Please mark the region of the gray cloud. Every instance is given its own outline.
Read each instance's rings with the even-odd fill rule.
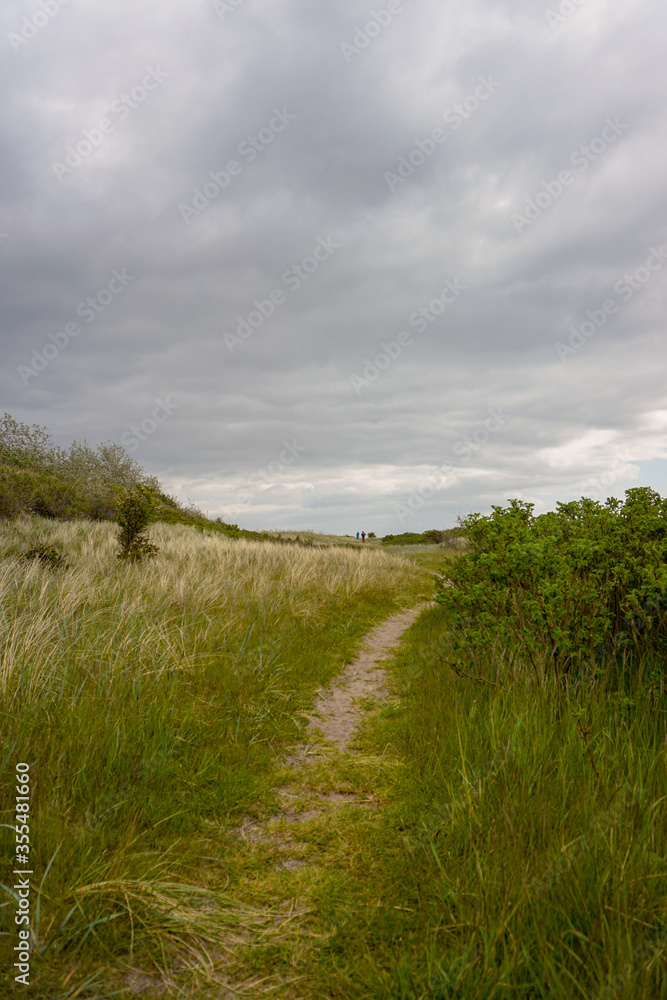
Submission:
[[[11,98],[0,108],[0,242],[4,408],[20,419],[48,424],[60,444],[80,438],[134,441],[133,455],[177,494],[250,527],[292,526],[381,532],[451,524],[456,515],[521,496],[543,508],[585,493],[599,497],[647,481],[661,489],[665,456],[664,307],[666,264],[626,295],[618,286],[641,269],[653,249],[666,250],[664,10],[653,0],[620,9],[607,0],[585,0],[563,17],[556,2],[394,3],[388,20],[387,4],[244,0],[238,4],[122,2],[113,6],[70,0],[35,31],[25,25],[41,8],[9,0],[0,15],[1,77]],[[298,442],[304,450],[269,482],[247,480],[277,462],[285,440]],[[592,335],[569,340],[612,297],[619,307]],[[150,425],[157,398],[175,406],[141,441],[130,428]],[[449,279],[467,289],[436,316],[432,307]],[[483,440],[490,407],[512,417]],[[420,487],[427,493],[403,521],[397,512]],[[368,365],[378,374],[356,391],[351,379]],[[108,299],[114,272],[134,276]],[[422,486],[446,464],[449,471],[431,492]],[[513,217],[535,216],[517,230]],[[414,316],[428,309],[426,328]],[[72,322],[81,332],[62,336]]]

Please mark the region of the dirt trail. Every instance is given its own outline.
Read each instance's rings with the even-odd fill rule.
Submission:
[[[301,743],[281,760],[284,785],[274,789],[277,802],[274,814],[262,820],[249,817],[228,833],[238,844],[249,875],[248,887],[261,917],[256,925],[244,925],[229,943],[232,951],[241,943],[249,953],[257,946],[257,958],[243,960],[240,979],[226,997],[256,997],[277,990],[281,1000],[306,1000],[301,982],[319,942],[331,935],[318,924],[317,886],[341,863],[338,854],[356,824],[367,822],[379,804],[367,772],[393,766],[383,753],[379,758],[351,747],[359,726],[388,694],[381,662],[392,653],[404,633],[432,602],[428,602],[390,617],[366,634],[363,648],[328,690],[319,690],[314,708],[302,718],[307,722]],[[271,958],[262,957],[262,949],[270,945],[290,954],[295,977],[288,973],[273,974]]]
[[[222,948],[204,952],[209,963],[213,957],[221,998],[280,996],[281,1000],[306,1000],[301,985],[313,948],[330,935],[316,924],[317,904],[310,897],[331,857],[339,848],[335,832],[329,846],[326,835],[338,826],[342,834],[360,813],[366,818],[377,803],[368,781],[356,784],[351,761],[358,765],[357,772],[366,768],[371,757],[357,756],[350,746],[359,726],[387,694],[381,661],[388,657],[405,633],[431,601],[394,615],[371,630],[364,638],[364,647],[328,690],[319,690],[314,708],[302,717],[308,722],[302,740],[282,762],[282,779],[288,783],[275,789],[278,810],[263,820],[248,817],[239,825],[225,832],[236,844],[248,873],[245,885],[237,886],[233,893],[252,897],[238,907],[238,918],[225,923]],[[133,972],[124,978],[130,993],[155,996],[171,995],[171,981]],[[293,973],[273,972],[271,949],[278,949],[277,954],[291,953]],[[202,903],[202,914],[210,914]],[[387,766],[383,754],[381,766]]]
[[[397,645],[402,635],[421,613],[422,605],[390,617],[372,630],[365,638],[365,647],[353,662],[349,664],[335,687],[328,692],[319,692],[320,702],[314,713],[308,716],[310,723],[322,733],[324,740],[338,750],[345,750],[360,721],[361,713],[360,700],[366,698],[380,699],[385,693],[384,673],[378,662],[387,657],[392,649]]]
[[[363,703],[365,699],[380,700],[386,695],[383,669],[379,664],[397,646],[402,635],[412,625],[427,604],[391,616],[365,636],[363,649],[329,690],[319,690],[317,706],[305,717],[309,723],[304,742],[296,746],[283,762],[294,775],[294,783],[277,789],[281,812],[263,822],[248,819],[235,832],[246,842],[258,844],[273,844],[283,856],[278,866],[291,871],[303,867],[307,862],[299,857],[299,843],[293,832],[294,826],[321,817],[326,811],[349,804],[364,804],[362,797],[350,789],[329,791],[308,787],[309,782],[303,780],[305,770],[314,765],[326,765],[327,759],[338,753],[345,753],[365,713]]]

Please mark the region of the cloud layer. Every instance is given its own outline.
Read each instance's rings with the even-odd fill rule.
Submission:
[[[305,0],[221,0],[215,2],[43,0],[32,6],[9,0],[0,13],[1,76],[10,97],[0,108],[3,401],[15,418],[49,425],[58,441],[116,439],[176,494],[243,526],[390,531],[447,526],[459,515],[517,496],[545,507],[584,494],[602,498],[643,482],[661,488],[665,479],[664,298],[667,274],[664,7],[652,0],[621,8],[607,0],[433,2],[328,3]]]

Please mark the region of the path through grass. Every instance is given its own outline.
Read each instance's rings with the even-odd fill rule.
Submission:
[[[390,666],[390,698],[369,713],[366,725],[345,753],[331,753],[297,782],[286,773],[289,791],[299,792],[297,822],[276,822],[270,833],[290,837],[303,867],[287,874],[276,867],[285,848],[277,840],[252,847],[255,877],[253,898],[257,904],[289,895],[303,914],[279,950],[247,951],[247,960],[265,973],[278,970],[286,982],[280,996],[311,1000],[663,1000],[667,995],[667,718],[664,691],[640,677],[610,677],[605,685],[537,688],[528,674],[496,687],[454,675],[434,650],[446,650],[446,621],[442,608],[427,609],[407,634],[406,643]],[[336,797],[339,807],[322,815],[312,795]]]
[[[196,989],[196,996],[218,996],[246,940],[273,942],[294,918],[275,898],[260,904],[238,891],[246,865],[225,832],[274,802],[279,757],[299,742],[316,690],[331,683],[372,625],[417,598],[425,579],[412,565],[381,552],[338,548],[315,550],[204,536],[187,527],[155,525],[150,534],[161,550],[156,560],[128,567],[116,560],[115,528],[107,523],[63,523],[28,518],[0,526],[0,643],[0,742],[3,875],[14,863],[13,811],[15,763],[28,761],[32,775],[33,951],[31,996],[54,998],[135,995],[134,989]],[[3,996],[25,995],[8,974],[16,933],[11,879],[3,878],[8,887],[0,908],[0,972]],[[67,558],[68,568],[21,560],[21,554],[37,543],[60,546]],[[245,996],[259,989],[250,973]]]
[[[367,658],[342,675],[365,634],[430,593],[430,575],[376,548],[314,550],[205,538],[185,528],[153,529],[162,553],[151,567],[120,567],[115,559],[109,525],[61,525],[33,520],[2,528],[3,659],[0,674],[3,762],[28,759],[34,769],[35,857],[40,880],[53,860],[41,892],[31,996],[53,1000],[121,996],[323,1000],[667,1000],[667,715],[663,670],[648,662],[632,675],[617,671],[590,681],[538,683],[530,672],[474,679],[448,669],[447,613],[439,606],[424,609],[381,674]],[[17,555],[36,540],[62,545],[71,567],[65,570],[20,562]],[[14,901],[0,908],[6,970]],[[14,792],[5,767],[3,809]],[[4,836],[4,862],[12,863],[11,839]],[[27,995],[6,980],[6,996]]]

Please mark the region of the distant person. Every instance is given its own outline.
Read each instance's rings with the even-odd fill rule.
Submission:
[[[356,539],[359,540],[360,536],[360,534],[357,530],[356,537]]]
[[[366,534],[362,530],[361,535],[362,542],[365,542]]]

